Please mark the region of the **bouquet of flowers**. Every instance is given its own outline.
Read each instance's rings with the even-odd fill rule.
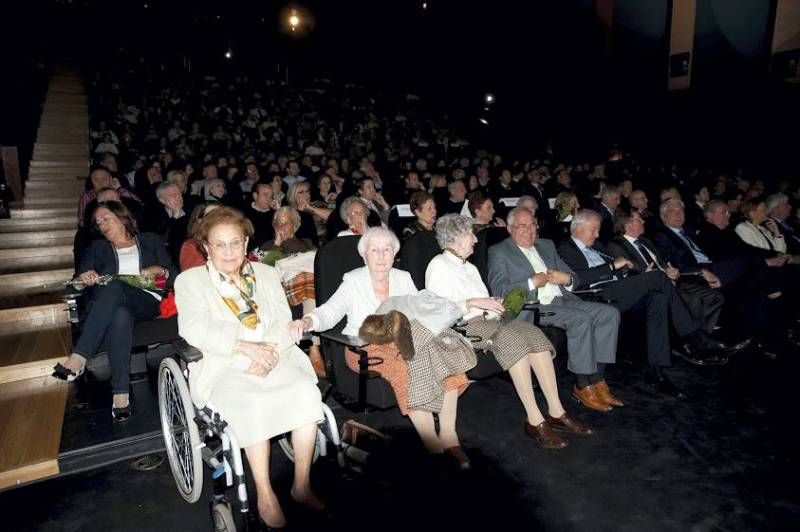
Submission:
[[[259,262],[274,267],[277,261],[285,257],[285,254],[279,249],[275,249],[267,251],[263,251],[257,248],[248,257],[251,262]]]
[[[133,287],[142,289],[162,292],[166,290],[166,277],[160,276],[153,278],[140,275],[121,275],[109,274],[100,276],[96,284],[102,286],[106,285],[115,280],[121,281]],[[78,290],[82,290],[87,286],[77,278],[66,283]]]
[[[520,313],[525,303],[526,292],[523,289],[517,288],[510,291],[505,297],[503,303],[505,310],[501,319],[506,323],[513,321]]]

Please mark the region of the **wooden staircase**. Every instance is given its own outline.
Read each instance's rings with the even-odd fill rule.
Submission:
[[[66,305],[62,299],[64,282],[72,278],[73,268],[72,246],[76,228],[78,198],[89,169],[88,107],[83,83],[75,72],[58,69],[51,80],[43,111],[23,200],[12,204],[11,219],[0,220],[0,450],[0,489],[59,474],[58,456],[68,385],[51,377],[52,366],[70,354],[72,348]]]

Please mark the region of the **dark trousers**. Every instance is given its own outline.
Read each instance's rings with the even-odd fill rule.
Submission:
[[[710,287],[706,281],[701,278],[681,278],[678,282],[677,286],[678,292],[688,308],[693,317],[699,322],[704,330],[708,333],[712,333],[720,318],[725,299],[720,291]]]
[[[106,340],[112,377],[112,393],[119,394],[129,392],[130,358],[134,321],[152,319],[158,315],[160,303],[150,294],[120,281],[114,281],[105,286],[93,287],[93,297],[81,335],[73,351],[87,359],[95,357],[104,337]]]
[[[669,334],[670,314],[672,314],[672,322],[678,334],[683,336],[699,329],[697,320],[693,317],[669,280],[662,272],[652,271],[627,277],[621,280],[603,285],[602,295],[612,300],[612,304],[621,312],[633,311],[645,314],[646,324],[648,360],[652,366],[669,366],[671,362]]]

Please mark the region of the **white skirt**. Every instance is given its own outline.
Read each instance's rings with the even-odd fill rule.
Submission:
[[[321,404],[321,396],[311,364],[303,352],[295,348],[284,352],[275,368],[265,377],[254,376],[245,373],[249,360],[233,364],[229,371],[215,384],[209,401],[230,426],[242,447],[246,447],[321,420],[323,416]]]

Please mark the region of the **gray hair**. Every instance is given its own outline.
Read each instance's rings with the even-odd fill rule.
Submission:
[[[786,194],[778,192],[773,194],[769,196],[765,200],[768,211],[769,212],[787,202],[789,198]]]
[[[175,178],[177,175],[181,175],[185,178],[187,177],[184,171],[182,170],[177,169],[173,170],[170,170],[167,174],[167,182],[175,184]]]
[[[352,205],[357,202],[361,202],[366,208],[368,208],[365,202],[360,198],[356,196],[350,196],[343,201],[339,209],[339,214],[342,221],[346,224],[348,223],[348,211],[351,206]]]
[[[579,227],[584,225],[589,222],[594,220],[598,221],[602,221],[601,217],[596,211],[589,209],[582,209],[577,212],[573,218],[570,223],[570,231],[572,235]]]
[[[204,199],[209,200],[214,198],[210,198],[210,192],[212,187],[218,183],[225,185],[225,181],[220,178],[214,178],[207,182],[203,186],[203,195]]]
[[[370,242],[374,237],[383,237],[389,239],[394,253],[396,255],[400,248],[400,243],[396,235],[390,230],[382,226],[368,228],[358,241],[357,248],[359,255],[364,259]]]
[[[728,204],[722,200],[713,200],[704,205],[703,211],[704,215],[708,215],[716,211],[718,208],[723,207],[728,208]]]
[[[527,202],[532,202],[535,206],[531,209],[535,212],[538,208],[538,202],[535,197],[528,195],[523,195],[518,198],[518,201],[517,206],[519,206],[524,203]]]
[[[668,209],[673,205],[677,205],[679,204],[682,209],[686,206],[683,201],[679,199],[674,198],[670,198],[663,202],[662,203],[659,208],[659,213],[662,218]]]
[[[615,194],[620,194],[620,188],[614,185],[606,185],[603,189],[601,193],[601,198],[606,198],[611,196]]]
[[[510,227],[511,226],[515,225],[516,220],[516,216],[520,213],[525,212],[533,216],[535,222],[535,215],[530,210],[524,207],[517,206],[509,211],[506,217],[506,225]]]
[[[172,187],[178,188],[176,184],[171,182],[161,182],[158,186],[156,190],[156,195],[158,200],[161,200],[166,193],[169,188]]]
[[[275,212],[273,216],[273,226],[275,225],[275,221],[283,214],[289,216],[293,226],[295,232],[300,228],[301,224],[301,220],[300,216],[298,212],[295,208],[288,206],[283,206],[278,208]]]
[[[444,249],[450,245],[460,236],[466,233],[471,233],[474,223],[474,219],[457,214],[449,214],[440,218],[436,221],[435,228],[437,241],[440,247]]]

